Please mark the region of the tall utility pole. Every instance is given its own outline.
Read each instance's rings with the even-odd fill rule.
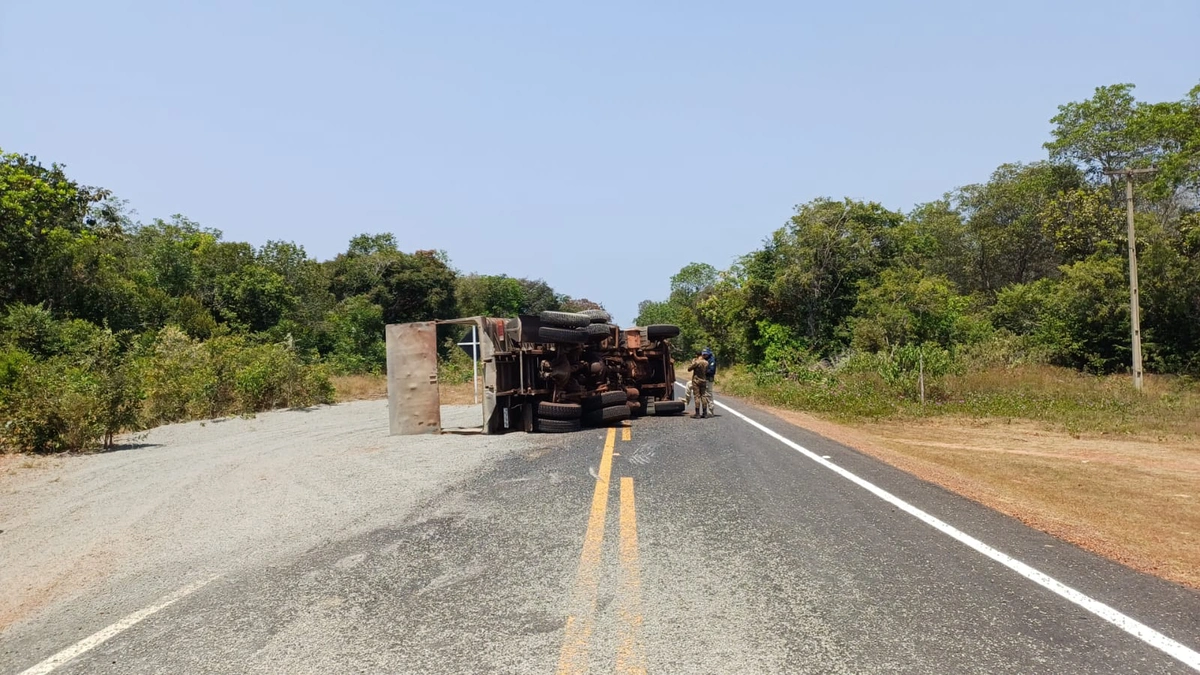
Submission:
[[[1137,261],[1134,219],[1133,182],[1134,175],[1155,173],[1157,168],[1129,168],[1118,170],[1104,171],[1107,176],[1124,176],[1126,184],[1127,217],[1129,265],[1132,345],[1132,357],[1133,379],[1135,388],[1140,391],[1143,387],[1142,350],[1141,346],[1139,288],[1137,272]]]

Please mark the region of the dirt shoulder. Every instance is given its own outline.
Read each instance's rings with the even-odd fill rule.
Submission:
[[[846,425],[798,412],[762,406],[783,419],[875,457],[887,463],[1013,517],[1033,527],[1139,570],[1194,588],[1200,588],[1200,444],[1194,438],[1155,438],[1073,435],[1030,422],[998,419],[939,418]]]

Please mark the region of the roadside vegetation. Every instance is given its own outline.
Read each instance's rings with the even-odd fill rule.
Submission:
[[[718,356],[717,392],[740,396],[774,407],[776,414],[1076,544],[1144,571],[1200,589],[1200,245],[1200,86],[1179,101],[1137,102],[1131,84],[1098,88],[1090,100],[1062,105],[1054,117],[1046,161],[1000,166],[986,183],[962,186],[905,214],[868,201],[818,199],[799,205],[783,227],[724,271],[697,262],[672,277],[669,298],[642,302],[638,323],[677,322],[684,351],[710,345]],[[1124,181],[1104,171],[1154,165],[1159,171],[1134,186],[1145,380],[1144,392],[1133,389]]]
[[[547,309],[575,310],[600,307],[595,303],[558,294],[542,280],[460,273],[443,251],[402,252],[391,233],[353,236],[346,251],[327,261],[316,261],[294,242],[272,241],[260,246],[224,240],[221,232],[177,215],[167,220],[134,221],[127,206],[108,191],[76,183],[59,164],[44,165],[34,156],[0,152],[0,452],[54,452],[90,450],[111,445],[117,434],[181,420],[247,414],[278,407],[300,407],[377,394],[384,366],[384,324],[479,314],[504,316]],[[449,327],[441,334],[442,378],[449,383],[469,382],[470,361],[452,344],[461,336]]]
[[[764,378],[745,366],[734,366],[722,374],[717,390],[774,406],[810,412],[841,422],[869,422],[889,420],[919,420],[943,417],[994,418],[1005,421],[1030,420],[1074,436],[1120,434],[1153,439],[1175,438],[1200,440],[1200,389],[1188,378],[1148,375],[1142,394],[1133,389],[1128,375],[1096,375],[1051,365],[1023,365],[1010,368],[972,369],[965,365],[962,373],[939,377],[925,404],[906,387],[892,384],[870,365],[852,365],[815,374],[802,380],[783,378]]]
[[[1090,100],[1062,105],[1054,117],[1046,161],[999,166],[988,182],[958,188],[905,214],[872,202],[820,198],[797,206],[794,215],[758,248],[724,271],[699,262],[686,266],[672,278],[669,298],[642,302],[638,323],[677,323],[683,328],[679,343],[686,352],[707,344],[716,351],[724,390],[788,407],[851,419],[952,415],[1030,419],[1077,431],[1195,434],[1200,412],[1200,144],[1200,85],[1181,100],[1156,103],[1135,100],[1132,85],[1100,86]],[[1130,384],[1130,322],[1124,182],[1104,171],[1154,165],[1159,171],[1135,186],[1143,346],[1148,382],[1145,394],[1137,396]]]

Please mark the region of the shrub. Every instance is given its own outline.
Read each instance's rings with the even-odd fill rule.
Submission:
[[[365,296],[353,296],[343,301],[327,315],[326,320],[329,326],[329,335],[333,349],[326,359],[333,371],[340,374],[379,373],[384,369],[385,362],[384,321],[382,308]]]
[[[159,332],[148,353],[138,360],[137,368],[145,387],[146,397],[140,414],[143,425],[151,426],[198,417],[217,416],[224,407],[220,390],[220,381],[208,349],[176,327],[168,326]]]
[[[438,381],[443,384],[459,384],[471,382],[474,374],[471,358],[460,348],[452,343],[459,342],[462,338],[451,337],[446,341],[451,343],[447,349],[443,350],[446,356],[438,360]],[[482,375],[482,364],[480,364],[480,370]]]
[[[251,413],[281,407],[303,407],[319,403],[331,403],[334,399],[334,389],[324,368],[304,364],[293,350],[279,344],[269,344],[247,348],[237,355],[237,370],[233,380],[238,412]]]
[[[36,357],[48,357],[60,352],[60,343],[61,325],[42,304],[32,305],[21,303],[14,303],[7,308],[7,313],[0,321],[0,341],[17,348]]]
[[[999,330],[989,340],[962,346],[957,350],[957,357],[964,372],[1002,369],[1010,369],[1022,366],[1048,364],[1052,358],[1051,350],[1031,336],[1014,334],[1006,330]]]
[[[6,320],[13,321],[23,316],[32,320],[26,331],[7,331],[8,338],[52,356],[38,360],[32,354],[15,346],[0,349],[0,417],[3,421],[0,442],[8,450],[43,452],[90,449],[99,445],[110,446],[115,433],[136,427],[141,393],[122,350],[118,334],[85,321],[41,321],[47,315],[40,308],[26,306],[10,313]]]
[[[0,405],[4,421],[0,431],[0,438],[6,449],[18,451],[49,452],[90,449],[97,446],[104,433],[104,421],[101,415],[100,389],[97,382],[85,370],[70,364],[68,358],[59,357],[43,361],[32,361],[23,365]]]
[[[790,379],[803,378],[813,357],[807,347],[807,343],[795,330],[783,325],[761,319],[757,324],[757,338],[753,343],[762,356],[757,370],[760,375],[768,378],[774,376]]]
[[[334,394],[327,370],[323,367],[305,363],[295,350],[285,344],[271,343],[254,345],[241,336],[222,336],[202,343],[189,337],[177,328],[167,327],[160,332],[149,354],[140,361],[139,369],[146,384],[146,401],[142,411],[142,420],[146,425],[231,414],[249,414],[278,407],[294,407],[333,402]]]

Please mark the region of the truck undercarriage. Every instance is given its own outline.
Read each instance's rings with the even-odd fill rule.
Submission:
[[[646,414],[675,415],[683,412],[683,403],[674,399],[675,372],[670,340],[680,334],[677,326],[663,324],[622,329],[611,323],[607,313],[599,310],[585,313],[547,312],[508,319],[478,317],[387,326],[389,408],[392,434],[431,433],[440,430],[437,400],[436,354],[431,356],[437,324],[473,325],[479,338],[480,358],[483,368],[482,433],[502,433],[508,430],[562,432],[603,425]]]

